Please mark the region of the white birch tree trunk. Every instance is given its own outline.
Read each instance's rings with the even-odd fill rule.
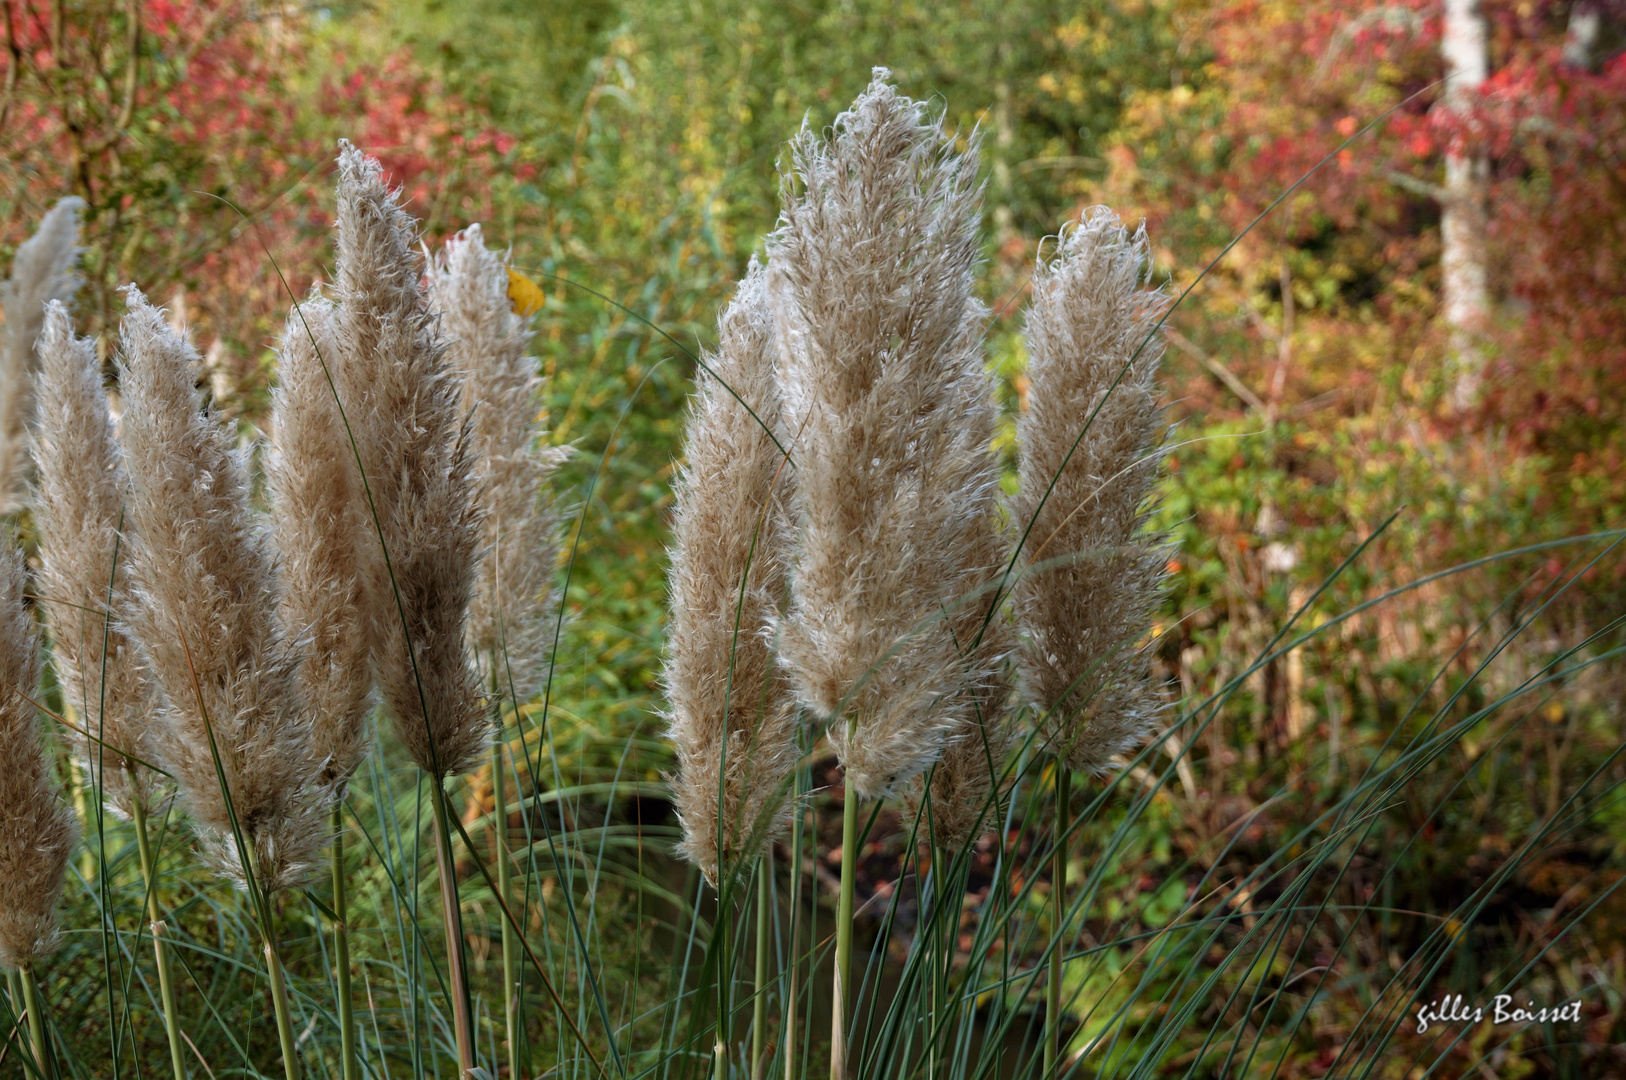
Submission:
[[[1489,311],[1486,252],[1485,182],[1489,166],[1482,151],[1453,149],[1447,152],[1442,219],[1442,309],[1450,331],[1450,370],[1453,400],[1459,410],[1469,409],[1477,402],[1484,358],[1481,339]],[[1445,108],[1466,114],[1487,76],[1487,28],[1478,0],[1445,0],[1441,48],[1446,64]]]

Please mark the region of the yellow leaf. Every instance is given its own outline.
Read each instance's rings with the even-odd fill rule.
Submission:
[[[541,309],[545,302],[545,295],[538,285],[527,276],[510,266],[508,270],[509,283],[507,293],[514,312],[521,317],[528,317]]]

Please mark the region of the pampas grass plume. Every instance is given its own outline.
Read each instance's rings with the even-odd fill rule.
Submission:
[[[366,608],[366,577],[378,551],[354,454],[322,362],[336,363],[339,355],[332,304],[314,296],[289,314],[280,351],[277,388],[273,391],[273,450],[268,469],[279,571],[282,626],[301,642],[298,685],[312,716],[312,751],[326,780],[343,786],[362,763],[368,750],[366,718],[372,701],[372,624]]]
[[[765,427],[785,442],[774,372],[773,321],[764,272],[754,261],[719,320],[719,347],[706,358],[712,373],[703,378],[689,415],[684,464],[676,485],[670,577],[671,619],[664,676],[669,704],[669,735],[677,748],[678,772],[672,782],[676,809],[685,834],[678,849],[717,883],[720,869],[755,856],[780,833],[790,817],[789,778],[798,758],[793,697],[787,673],[774,662],[772,626],[785,590],[791,524],[788,512],[791,469]]]
[[[1150,286],[1150,256],[1144,227],[1132,234],[1106,208],[1095,208],[1064,237],[1054,258],[1036,268],[1026,322],[1030,406],[1018,419],[1020,489],[1011,506],[1018,528],[1032,523],[1023,554],[1025,567],[1014,597],[1023,639],[1018,658],[1025,693],[1041,713],[1046,747],[1082,772],[1109,769],[1112,756],[1134,747],[1154,725],[1159,707],[1146,653],[1139,646],[1160,596],[1169,552],[1160,539],[1144,534],[1148,499],[1160,465],[1163,427],[1154,384],[1163,344],[1153,330],[1169,303],[1164,292]]]
[[[34,436],[36,469],[35,518],[39,531],[40,584],[55,666],[65,702],[75,710],[88,733],[101,740],[101,746],[82,735],[72,740],[89,776],[99,778],[108,805],[125,816],[153,808],[157,775],[120,751],[149,762],[155,759],[149,731],[156,705],[136,648],[118,619],[130,589],[130,552],[119,543],[125,479],[99,363],[91,340],[76,337],[65,306],[55,301],[46,305],[45,328],[39,340],[38,416]]]
[[[481,756],[492,729],[465,641],[465,622],[477,575],[482,523],[476,499],[476,461],[461,410],[462,388],[420,286],[422,267],[414,252],[415,226],[384,181],[379,163],[341,142],[338,190],[338,250],[334,328],[340,351],[332,375],[355,434],[387,561],[371,560],[365,589],[373,626],[375,679],[396,733],[416,764],[440,778],[469,770]]]
[[[70,301],[81,283],[73,266],[79,254],[78,237],[79,216],[85,205],[82,199],[70,196],[60,199],[44,217],[35,235],[17,248],[10,279],[0,286],[0,307],[5,313],[4,339],[0,349],[0,513],[16,509],[28,471],[28,429],[34,415],[33,374],[37,368],[35,345],[43,326],[47,301]]]
[[[496,658],[496,672],[483,672],[488,685],[494,675],[506,694],[511,673],[513,697],[523,701],[541,690],[546,681],[557,599],[553,579],[558,558],[560,514],[546,485],[571,450],[543,445],[541,382],[529,350],[529,320],[515,313],[508,292],[510,279],[505,259],[485,247],[481,228],[477,223],[451,239],[428,268],[429,304],[440,315],[442,331],[450,341],[449,362],[463,380],[462,408],[472,425],[472,449],[477,461],[484,521],[482,535],[483,554],[469,611],[467,639],[477,664]]]
[[[824,140],[806,128],[793,143],[793,173],[782,182],[782,217],[768,245],[787,428],[796,434],[798,551],[781,649],[805,706],[826,718],[848,782],[862,797],[884,796],[931,764],[972,719],[974,690],[994,678],[988,653],[966,654],[965,625],[980,625],[988,605],[975,597],[1003,569],[987,540],[995,524],[996,475],[990,451],[995,411],[980,351],[986,311],[972,293],[980,221],[977,140],[961,151],[921,104],[897,94],[879,68],[875,79]]]
[[[35,707],[28,699],[38,692],[40,666],[37,631],[24,603],[25,567],[21,552],[9,546],[0,556],[0,763],[0,884],[0,967],[11,969],[27,966],[54,947],[57,937],[57,908],[62,895],[68,858],[77,835],[74,816],[58,795],[50,763],[42,747]]]
[[[231,809],[255,852],[261,885],[269,891],[297,884],[313,866],[326,840],[325,819],[331,793],[318,782],[310,728],[295,680],[299,655],[279,630],[272,556],[264,532],[249,510],[249,476],[230,429],[216,416],[199,411],[197,355],[132,285],[121,327],[120,385],[125,406],[121,435],[131,483],[126,521],[136,588],[126,614],[162,698],[160,753],[204,839],[206,854],[224,871],[239,878],[243,872],[233,840]],[[216,753],[232,807],[216,770]]]

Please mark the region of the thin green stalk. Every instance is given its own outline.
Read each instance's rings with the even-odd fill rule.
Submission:
[[[332,863],[335,952],[343,1080],[359,1080],[359,1064],[355,1042],[348,929],[348,916],[344,843],[343,802],[339,801],[333,807],[333,827]]]
[[[285,1074],[288,1080],[299,1080],[300,1072],[296,1046],[282,965],[273,941],[268,933],[264,938],[264,952],[267,964]]]
[[[513,930],[508,920],[504,918],[501,922],[502,960],[505,1027],[509,1075],[517,1080],[522,1076],[517,963]],[[496,886],[503,905],[507,904],[510,894],[511,869],[509,853],[504,763],[502,759],[503,738],[499,736],[493,743],[491,764],[494,801],[495,860],[497,865]]]
[[[714,939],[717,956],[717,1015],[714,1048],[714,1080],[727,1080],[728,1030],[731,1011],[728,1000],[729,981],[728,952],[729,937],[731,930],[728,905],[724,895],[725,869],[720,865],[718,871],[719,883],[717,915],[714,930]]]
[[[842,854],[839,901],[836,925],[837,940],[832,1005],[831,1080],[845,1080],[848,1051],[847,1004],[850,987],[852,940],[858,833],[858,795],[848,784],[844,790]]]
[[[32,1049],[39,1075],[43,1077],[53,1075],[49,1068],[49,1057],[40,994],[30,965],[19,969],[19,980],[22,986],[24,1002]]]
[[[944,954],[943,946],[945,931],[950,935],[948,939],[952,943],[952,931],[946,930],[947,917],[945,872],[948,868],[943,847],[933,843],[931,853],[931,910],[926,923],[932,954],[929,976],[931,980],[929,1003],[931,1022],[926,1029],[929,1041],[926,1076],[927,1080],[935,1080],[939,1070],[938,1054],[940,1041],[936,1028],[946,994],[946,982],[949,960]],[[935,932],[930,929],[933,919],[943,923]]]
[[[1045,1075],[1048,1080],[1056,1080],[1062,1067],[1061,1040],[1063,991],[1062,986],[1062,971],[1065,946],[1063,939],[1064,932],[1067,859],[1065,839],[1069,823],[1070,786],[1071,772],[1065,761],[1057,760],[1055,764],[1055,817],[1051,883],[1052,953],[1049,966],[1045,1022]]]
[[[769,894],[773,864],[771,846],[761,856],[757,879],[755,983],[752,1028],[752,1080],[762,1080],[765,1068],[766,1028],[766,1000],[767,996],[770,900]]]
[[[161,917],[156,890],[156,866],[148,834],[145,808],[138,799],[132,799],[132,822],[136,835],[138,851],[159,980],[161,1007],[175,1080],[186,1080],[186,1071],[179,1030],[171,960],[166,945],[167,925]]]
[[[451,978],[451,989],[460,1078],[474,1068],[474,1051],[472,1013],[464,954],[460,907],[447,815],[447,798],[442,782],[432,777],[431,803],[435,818],[436,849],[445,928],[448,966]]]
[[[791,870],[788,901],[790,910],[789,943],[785,978],[786,982],[783,998],[784,1020],[782,1029],[785,1058],[784,1080],[796,1080],[796,1052],[798,988],[797,982],[801,917],[800,904],[800,889],[805,811],[801,807],[803,765],[798,764],[795,774],[793,804],[797,809],[794,818],[790,849]]]

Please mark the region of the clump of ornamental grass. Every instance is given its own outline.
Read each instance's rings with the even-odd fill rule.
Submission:
[[[462,951],[461,921],[443,782],[474,767],[486,750],[493,729],[466,641],[467,615],[477,576],[482,530],[472,432],[461,411],[462,386],[422,287],[423,265],[415,253],[415,224],[399,205],[399,193],[387,188],[379,163],[343,142],[339,159],[333,382],[355,440],[377,557],[369,560],[364,586],[371,631],[373,675],[394,731],[415,763],[433,777],[432,795],[460,1069],[473,1068],[473,1021]]]
[[[462,381],[462,408],[470,428],[483,520],[481,536],[483,551],[468,614],[465,638],[492,697],[501,734],[501,700],[507,696],[516,706],[543,689],[548,681],[558,598],[553,579],[559,553],[560,511],[548,482],[572,449],[545,445],[543,385],[530,352],[530,318],[517,312],[509,296],[511,277],[507,259],[487,249],[478,223],[451,239],[428,267],[428,295],[449,344],[448,360]],[[520,992],[513,928],[505,917],[502,926],[506,1042],[511,1075],[522,1076]],[[497,854],[497,889],[506,904],[511,868],[507,837],[505,740],[494,740],[490,764]]]
[[[727,950],[729,902],[733,884],[749,860],[759,857],[757,918],[758,981],[753,1022],[755,1061],[764,1054],[770,846],[790,822],[792,773],[799,759],[795,702],[788,674],[774,659],[774,625],[786,587],[791,522],[788,505],[792,474],[783,447],[787,440],[774,373],[773,314],[764,271],[754,259],[719,321],[719,345],[705,356],[706,372],[689,412],[682,470],[675,484],[669,583],[671,620],[663,679],[669,704],[669,735],[677,749],[678,773],[671,781],[675,808],[684,832],[678,851],[697,865],[720,893],[720,917],[714,941]],[[716,1069],[726,1068],[726,1001],[720,999]]]
[[[17,509],[29,472],[29,431],[34,409],[33,375],[37,368],[35,345],[44,324],[46,304],[51,301],[70,302],[81,282],[74,266],[79,254],[79,216],[85,205],[82,199],[70,196],[60,199],[42,220],[35,235],[16,249],[11,276],[0,288],[0,308],[6,316],[0,348],[0,514]]]
[[[78,832],[73,814],[58,795],[51,764],[43,748],[34,702],[41,670],[37,629],[24,601],[26,574],[22,553],[9,545],[0,555],[0,763],[0,889],[0,968],[19,972],[36,1066],[46,1076],[47,1052],[42,1006],[33,966],[56,947],[58,938],[57,909],[62,896],[68,858]]]
[[[1027,314],[1028,409],[1018,417],[1019,489],[1012,501],[1012,517],[1024,533],[1022,572],[1013,596],[1022,636],[1017,656],[1023,691],[1038,716],[1042,746],[1054,757],[1056,825],[1052,874],[1054,932],[1061,933],[1071,770],[1099,774],[1111,768],[1113,757],[1142,741],[1156,720],[1160,702],[1142,643],[1161,593],[1169,553],[1162,539],[1145,531],[1151,491],[1161,461],[1163,428],[1155,380],[1163,345],[1156,332],[1169,298],[1150,284],[1151,262],[1144,227],[1131,234],[1108,209],[1096,208],[1063,237],[1055,257],[1036,266]],[[1058,947],[1051,963],[1045,1052],[1051,1065],[1059,1056],[1061,953]]]
[[[125,406],[121,434],[130,479],[126,524],[135,587],[125,614],[162,701],[156,743],[199,832],[207,859],[242,885],[254,906],[269,966],[285,1068],[291,1080],[299,1072],[267,895],[305,881],[327,841],[326,820],[333,790],[315,754],[311,722],[298,686],[299,650],[278,624],[278,590],[267,535],[250,511],[248,469],[231,430],[216,414],[203,410],[195,388],[200,366],[195,352],[132,285],[120,334],[120,385]]]
[[[782,393],[797,471],[795,505],[798,542],[781,648],[802,704],[829,722],[829,737],[841,761],[846,791],[835,1009],[834,1074],[844,1069],[843,995],[850,958],[851,893],[859,798],[885,797],[930,766],[951,741],[968,737],[977,725],[977,699],[997,677],[999,636],[987,634],[993,585],[1004,568],[995,542],[997,474],[990,450],[996,412],[981,353],[987,310],[973,295],[981,210],[977,137],[960,146],[921,104],[898,94],[878,68],[874,80],[824,138],[806,128],[792,144],[793,169],[782,181],[782,215],[769,243]]]

